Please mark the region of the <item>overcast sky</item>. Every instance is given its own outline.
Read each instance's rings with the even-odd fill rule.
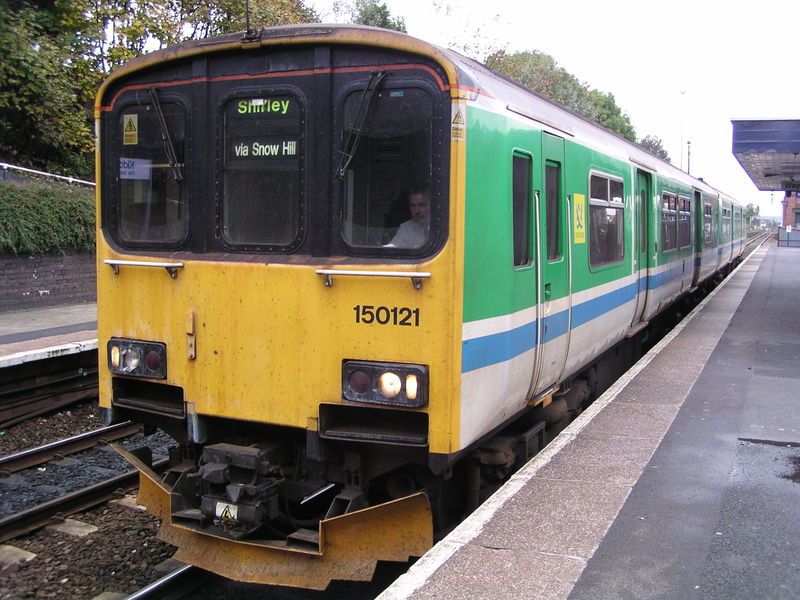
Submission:
[[[660,136],[675,165],[687,169],[686,142],[691,140],[691,173],[742,201],[760,205],[762,215],[780,215],[782,193],[759,192],[732,154],[732,119],[800,119],[800,79],[797,75],[800,53],[796,26],[800,21],[800,0],[761,0],[757,2],[719,2],[707,0],[672,0],[657,2],[642,0],[560,0],[556,2],[535,0],[384,0],[394,16],[403,16],[409,35],[481,58],[490,50],[539,50],[552,55],[559,64],[589,86],[614,95],[618,105],[628,114],[640,139],[649,134]],[[325,21],[336,21],[332,0],[309,0]]]

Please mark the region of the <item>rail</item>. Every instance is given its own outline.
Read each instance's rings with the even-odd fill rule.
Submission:
[[[12,473],[42,464],[54,458],[74,453],[91,448],[101,443],[113,441],[133,435],[141,429],[141,424],[128,421],[121,423],[89,431],[64,439],[9,455],[0,458],[0,473]]]
[[[174,600],[181,598],[196,597],[193,593],[197,588],[206,584],[213,575],[192,565],[184,565],[125,598],[125,600],[155,600],[168,598]]]
[[[85,185],[95,187],[96,183],[68,176],[63,176],[27,168],[0,162],[0,171],[2,171],[2,177],[3,181],[8,181],[8,171],[10,170],[19,171],[23,173],[54,179],[71,183]]]

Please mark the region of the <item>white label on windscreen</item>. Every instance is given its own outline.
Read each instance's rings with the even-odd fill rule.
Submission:
[[[148,159],[128,158],[120,158],[120,178],[131,180],[151,180],[151,167],[152,161]]]

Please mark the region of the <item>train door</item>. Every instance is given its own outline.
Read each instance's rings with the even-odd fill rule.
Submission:
[[[694,189],[693,196],[694,200],[692,208],[693,209],[692,220],[694,229],[692,235],[693,257],[693,273],[691,286],[690,290],[694,290],[698,285],[701,278],[702,265],[705,258],[703,254],[704,246],[704,222],[706,205],[703,203],[700,191]]]
[[[634,333],[641,329],[647,322],[642,321],[646,305],[648,286],[648,223],[647,218],[649,205],[652,198],[652,189],[651,174],[642,170],[637,170],[635,193],[634,221],[633,254],[634,260],[633,269],[636,282],[636,305],[630,331]]]
[[[568,353],[571,322],[571,302],[572,298],[570,260],[571,245],[569,237],[568,216],[570,212],[565,194],[564,139],[547,133],[542,133],[542,189],[538,204],[540,231],[538,244],[540,304],[539,317],[541,324],[535,390],[542,392],[558,382],[563,372]]]

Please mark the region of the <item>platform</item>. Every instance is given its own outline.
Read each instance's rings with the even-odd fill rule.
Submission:
[[[800,313],[794,305],[800,298],[800,248],[777,248],[772,240],[756,251],[686,319],[490,499],[379,596],[380,600],[474,598],[596,599],[699,598],[708,599],[797,598],[800,593]]]
[[[53,306],[37,309],[4,312],[0,313],[0,369],[13,365],[54,356],[95,349],[97,345],[97,303],[84,303],[72,305]]]

